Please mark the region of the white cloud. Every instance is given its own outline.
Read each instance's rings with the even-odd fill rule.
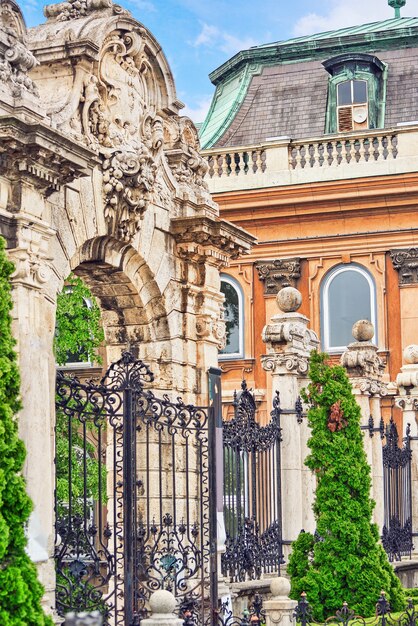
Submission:
[[[191,43],[192,46],[197,48],[200,47],[215,48],[229,55],[235,54],[241,50],[247,49],[257,44],[257,41],[250,37],[240,38],[215,26],[203,22],[201,31],[195,39]]]
[[[385,0],[352,0],[348,3],[344,0],[329,0],[327,10],[323,13],[312,12],[301,17],[294,26],[294,37],[302,36],[345,27],[383,20],[389,18],[394,17],[394,10],[388,6]],[[407,16],[418,14],[418,0],[409,0],[406,6],[402,11],[402,15]]]
[[[194,123],[200,123],[204,121],[209,110],[212,100],[212,96],[204,96],[197,99],[194,106],[187,105],[182,110],[180,114],[185,115],[191,118]]]

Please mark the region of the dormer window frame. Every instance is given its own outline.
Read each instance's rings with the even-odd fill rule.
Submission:
[[[323,65],[330,75],[328,90],[328,101],[325,128],[325,134],[334,134],[348,132],[361,132],[363,128],[357,128],[353,120],[352,131],[339,131],[338,114],[339,107],[338,98],[338,86],[347,81],[365,81],[367,85],[367,123],[364,130],[370,130],[384,128],[387,74],[387,65],[374,56],[366,54],[351,54],[347,53],[330,59],[324,62]]]

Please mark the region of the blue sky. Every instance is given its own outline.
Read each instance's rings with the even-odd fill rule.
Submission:
[[[346,26],[364,23],[392,17],[394,13],[385,0],[294,0],[290,2],[283,0],[117,0],[120,4],[129,9],[136,18],[152,31],[162,46],[171,66],[176,82],[178,98],[186,104],[185,113],[190,115],[195,122],[203,121],[214,91],[207,75],[241,49],[255,45]],[[44,3],[33,0],[20,0],[28,26],[43,22],[42,7]],[[402,14],[408,16],[418,16],[418,0],[408,0]]]

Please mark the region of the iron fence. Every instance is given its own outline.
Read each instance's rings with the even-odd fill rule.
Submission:
[[[224,516],[226,532],[226,550],[222,557],[222,573],[232,582],[260,579],[263,574],[280,573],[280,567],[283,563],[282,504],[281,453],[282,435],[281,418],[283,414],[291,414],[300,424],[303,419],[302,403],[299,397],[293,410],[284,410],[281,406],[279,392],[275,395],[270,423],[262,427],[257,420],[257,407],[254,395],[243,380],[240,393],[234,395],[234,416],[232,420],[223,422],[224,498]]]
[[[366,620],[364,617],[356,615],[355,611],[349,608],[348,604],[344,602],[341,608],[336,611],[334,615],[325,620],[325,624],[335,624],[341,626],[363,626],[367,625],[372,626],[412,626],[417,626],[418,614],[411,598],[408,599],[406,608],[403,612],[393,615],[390,604],[383,590],[375,605],[375,621],[370,615]],[[313,614],[313,609],[307,598],[306,593],[302,593],[297,605],[293,613],[293,620],[300,626],[318,626],[319,622],[315,621]]]

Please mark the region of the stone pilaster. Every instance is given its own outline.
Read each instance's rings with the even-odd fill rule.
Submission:
[[[373,324],[367,320],[359,320],[353,327],[353,336],[356,341],[349,345],[341,358],[341,363],[346,369],[352,385],[354,394],[361,409],[361,425],[364,431],[364,445],[368,461],[372,471],[372,496],[376,503],[374,511],[374,520],[381,529],[384,522],[383,497],[383,476],[382,443],[379,428],[381,418],[381,397],[387,393],[387,386],[382,380],[384,369],[384,365],[378,354],[378,348],[372,341],[374,334]]]
[[[418,318],[416,303],[418,292],[418,248],[415,247],[407,249],[396,249],[391,251],[390,254],[394,268],[398,273],[399,277],[400,299],[401,335],[401,346],[407,346],[415,341]]]
[[[302,302],[301,293],[294,288],[288,287],[281,290],[277,296],[277,301],[280,312],[272,317],[271,322],[263,329],[263,340],[266,345],[267,353],[262,359],[263,368],[271,374],[272,394],[280,392],[281,406],[286,409],[293,408],[299,396],[301,388],[306,386],[310,352],[320,345],[316,334],[308,328],[309,319],[297,312]],[[305,467],[304,462],[308,451],[307,442],[310,433],[305,419],[300,425],[294,414],[283,414],[282,419],[283,438],[282,449],[282,490],[283,534],[284,540],[295,540],[302,529],[314,532],[314,522],[312,510],[312,504],[314,489],[314,479],[312,473]]]
[[[412,453],[411,474],[412,483],[411,487],[413,496],[412,499],[412,528],[415,530],[418,526],[418,498],[414,495],[418,493],[418,441],[416,438],[418,435],[418,345],[411,345],[406,347],[403,354],[404,358],[404,364],[400,372],[397,377],[396,382],[398,389],[398,394],[396,398],[396,404],[402,411],[402,434],[404,437],[408,431],[411,436],[410,445]],[[418,547],[414,541],[414,549],[415,555],[418,551]]]

